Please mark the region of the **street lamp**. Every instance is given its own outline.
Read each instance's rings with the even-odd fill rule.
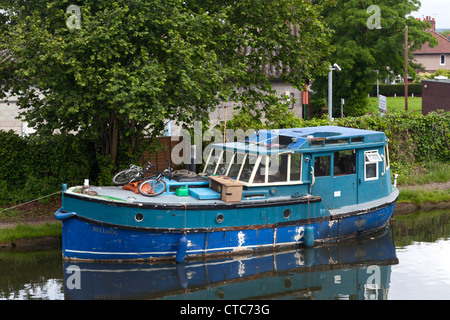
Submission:
[[[332,118],[332,71],[337,70],[337,71],[341,71],[341,68],[336,63],[332,66],[329,66],[328,83],[328,109],[329,119],[331,122]]]

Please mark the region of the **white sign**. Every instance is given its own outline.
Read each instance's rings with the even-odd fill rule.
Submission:
[[[385,96],[381,95],[379,95],[379,112],[382,114],[386,114],[387,105],[387,101]]]

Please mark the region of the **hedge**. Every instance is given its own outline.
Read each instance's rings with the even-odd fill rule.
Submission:
[[[379,131],[384,132],[389,140],[389,149],[391,162],[405,163],[422,162],[446,162],[450,161],[450,112],[439,111],[429,113],[425,116],[419,113],[411,112],[389,113],[382,116],[369,114],[361,117],[336,118],[332,124],[327,118],[315,119],[304,121],[304,126],[334,125]]]
[[[380,84],[379,87],[379,94],[386,96],[394,96],[395,93],[398,96],[404,96],[405,90],[405,85],[403,84]],[[420,95],[422,94],[422,85],[420,84],[409,84],[408,87],[408,94],[411,95],[411,94]],[[377,90],[377,85],[373,85],[371,90],[372,91],[368,93],[373,96],[376,96]]]
[[[0,130],[0,205],[19,203],[52,193],[60,190],[63,182],[71,184],[81,184],[84,178],[90,178],[95,170],[95,154],[92,154],[92,146],[73,135],[55,135],[50,138],[44,139],[37,136],[21,137],[12,131],[6,132]]]

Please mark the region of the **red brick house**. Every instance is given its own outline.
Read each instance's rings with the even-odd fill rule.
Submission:
[[[439,69],[443,69],[450,70],[450,40],[435,31],[435,22],[434,18],[427,17],[423,20],[431,24],[432,28],[427,30],[426,31],[431,33],[438,41],[438,45],[434,47],[435,48],[430,47],[428,43],[424,44],[420,50],[414,52],[415,59],[418,63],[422,64],[425,68],[426,72],[433,73]]]

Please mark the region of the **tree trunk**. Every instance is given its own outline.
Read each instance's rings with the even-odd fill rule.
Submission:
[[[101,150],[104,157],[110,158],[112,164],[116,166],[118,152],[119,138],[119,127],[118,122],[119,122],[115,111],[108,119],[98,119],[99,126],[99,130]]]

